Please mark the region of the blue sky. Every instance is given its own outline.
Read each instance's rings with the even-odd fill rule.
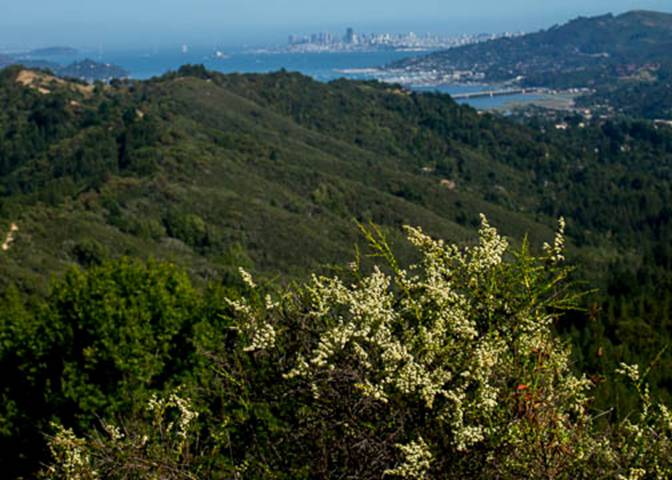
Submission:
[[[672,12],[672,0],[472,0],[468,1],[436,0],[110,0],[34,0],[30,1],[0,0],[0,47],[59,45],[88,46],[117,46],[158,45],[187,42],[195,44],[251,44],[281,41],[290,33],[305,33],[322,30],[340,31],[349,25],[363,31],[405,31],[457,33],[512,31],[530,31],[560,23],[579,15],[592,15],[610,12],[618,13],[633,9],[646,9]]]

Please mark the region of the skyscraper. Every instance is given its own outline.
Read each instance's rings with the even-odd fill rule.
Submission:
[[[345,35],[344,39],[344,43],[349,44],[353,44],[357,43],[357,38],[356,33],[355,33],[353,28],[348,28]]]

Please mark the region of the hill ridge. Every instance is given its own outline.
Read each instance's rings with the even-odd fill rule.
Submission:
[[[564,24],[514,38],[497,40],[436,52],[425,56],[403,60],[392,64],[389,68],[421,72],[436,71],[438,79],[457,71],[466,71],[486,82],[520,82],[526,86],[563,88],[568,87],[593,87],[613,82],[622,66],[634,65],[640,67],[656,63],[672,63],[672,14],[653,12],[632,11],[616,16],[612,14],[592,17],[578,17]],[[583,57],[583,53],[604,55],[600,57]]]

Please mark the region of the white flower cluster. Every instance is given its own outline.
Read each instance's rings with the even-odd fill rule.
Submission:
[[[47,469],[47,474],[52,478],[64,478],[68,480],[93,480],[100,477],[98,472],[92,467],[86,445],[86,441],[77,437],[71,429],[67,429],[60,425],[56,424],[51,425],[56,431],[55,435],[49,440],[49,448],[52,456],[56,463]]]
[[[566,223],[564,218],[560,217],[558,221],[558,229],[552,246],[545,242],[543,247],[545,252],[553,263],[559,263],[565,260],[564,254],[565,246],[565,233]]]
[[[510,244],[482,217],[478,244],[460,247],[435,240],[418,228],[406,227],[408,239],[421,253],[421,261],[405,270],[390,260],[391,275],[376,267],[369,275],[356,275],[357,281],[349,286],[338,278],[314,277],[306,289],[308,308],[316,331],[322,332],[310,349],[298,353],[295,366],[285,377],[305,380],[316,398],[329,386],[332,376],[346,365],[356,387],[363,396],[386,405],[396,405],[401,401],[422,402],[437,431],[448,431],[455,451],[464,452],[487,440],[497,438],[509,445],[516,445],[524,436],[520,416],[534,423],[542,413],[541,401],[554,404],[553,428],[562,438],[569,439],[572,417],[586,418],[588,379],[571,374],[569,350],[554,336],[551,326],[554,318],[539,298],[548,289],[540,284],[548,279],[550,285],[563,275],[558,265],[558,277],[546,278],[555,268],[548,269],[531,256],[520,262],[504,262]],[[423,441],[406,445],[404,465],[387,473],[410,478],[424,478],[431,464],[430,448]],[[561,218],[558,235],[547,253],[554,266],[563,259],[564,222]],[[386,259],[389,249],[374,238],[372,244]]]
[[[119,427],[115,425],[107,423],[103,423],[103,427],[105,431],[110,437],[113,442],[117,442],[123,440],[125,436]]]
[[[250,345],[244,348],[244,351],[251,352],[262,350],[267,350],[271,348],[275,345],[276,337],[276,332],[274,326],[268,323],[262,323],[255,331]]]
[[[668,434],[672,433],[672,412],[667,406],[663,404],[659,404],[660,417],[664,426],[666,429]]]
[[[619,368],[615,372],[624,376],[633,382],[633,383],[638,384],[640,380],[639,365],[636,364],[632,365],[624,364],[626,363],[621,363]]]
[[[253,280],[252,275],[241,267],[239,267],[239,272],[243,281],[246,286],[251,289],[255,289],[257,286]]]
[[[243,350],[247,352],[252,352],[271,349],[275,345],[276,337],[276,332],[274,327],[271,323],[260,320],[258,315],[256,315],[247,298],[239,300],[233,300],[227,299],[226,301],[241,318],[242,322],[239,326],[240,330],[246,333],[248,337],[251,337],[250,343]],[[250,274],[242,268],[238,268],[243,281],[251,290],[255,290],[257,286]],[[279,307],[280,303],[273,300],[269,294],[264,297],[264,307],[267,312],[275,309]]]
[[[397,476],[406,479],[421,480],[426,478],[431,466],[433,458],[431,451],[421,436],[417,441],[413,441],[406,445],[396,445],[401,451],[404,458],[403,463],[394,469],[385,471],[385,475]]]
[[[485,215],[481,214],[481,227],[479,233],[480,241],[478,246],[467,251],[470,257],[468,265],[469,269],[476,272],[486,272],[502,263],[503,256],[509,246],[508,242],[499,235],[496,229],[490,226]]]
[[[155,394],[150,398],[148,405],[148,412],[153,414],[155,425],[159,426],[164,422],[167,412],[171,409],[177,410],[177,419],[169,423],[166,427],[168,431],[174,431],[176,435],[180,440],[180,451],[187,439],[189,430],[193,422],[197,419],[199,414],[192,407],[190,399],[181,397],[178,392],[171,393],[168,397],[160,398]]]
[[[627,476],[622,475],[618,475],[618,480],[641,480],[645,478],[647,473],[645,469],[639,468],[631,468],[629,471]]]

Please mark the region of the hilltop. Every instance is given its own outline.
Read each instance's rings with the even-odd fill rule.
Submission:
[[[0,69],[13,65],[22,65],[28,68],[33,69],[47,70],[58,76],[82,80],[87,82],[104,81],[129,77],[129,72],[121,67],[115,65],[99,63],[89,59],[73,62],[67,65],[62,65],[53,61],[34,58],[37,53],[31,52],[30,57],[20,56],[16,56],[0,55]],[[68,53],[59,48],[53,49],[45,49],[46,53],[42,53],[40,56],[48,57]]]

